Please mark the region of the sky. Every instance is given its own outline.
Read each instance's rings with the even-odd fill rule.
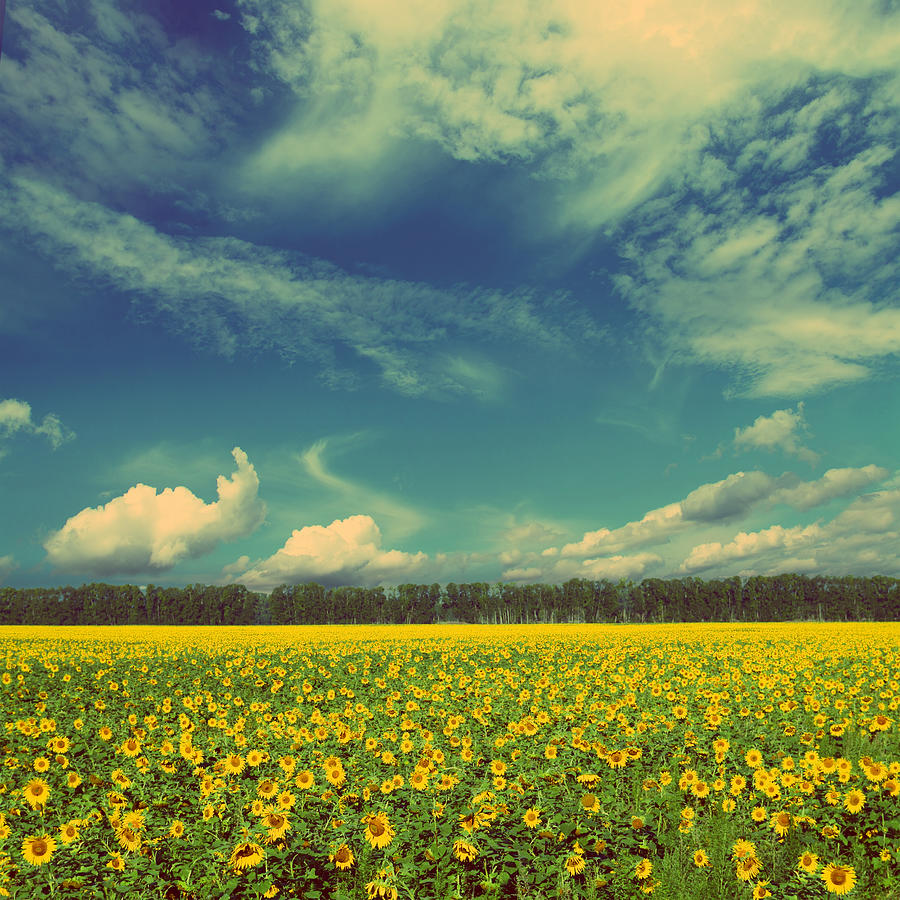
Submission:
[[[137,584],[240,583],[260,592],[291,581],[354,585],[480,581],[521,583],[773,574],[900,575],[900,165],[900,5],[894,0],[637,0],[621,3],[574,0],[303,0],[8,0],[0,64],[0,583],[20,588],[100,581]]]

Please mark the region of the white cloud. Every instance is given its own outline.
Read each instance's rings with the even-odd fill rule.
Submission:
[[[305,471],[316,481],[335,492],[347,502],[362,506],[378,517],[380,521],[386,520],[389,533],[395,538],[405,537],[421,529],[426,523],[426,517],[417,510],[384,493],[372,490],[356,482],[337,476],[325,466],[325,452],[329,445],[329,439],[321,439],[313,444],[300,455],[299,460]]]
[[[803,402],[797,404],[796,412],[792,409],[777,410],[770,416],[760,416],[755,419],[753,424],[742,429],[736,428],[734,434],[734,444],[737,449],[759,448],[769,450],[779,449],[814,464],[819,455],[801,444],[798,433],[808,429],[803,414]]]
[[[382,534],[375,521],[368,515],[354,515],[344,519],[337,519],[327,526],[311,525],[294,530],[281,549],[269,558],[256,563],[241,574],[235,574],[234,579],[253,589],[267,590],[281,583],[324,582],[331,585],[349,585],[370,586],[384,583],[395,584],[427,577],[432,578],[441,561],[432,559],[423,552],[412,553],[382,549]]]
[[[74,439],[75,433],[70,429],[63,425],[59,417],[52,413],[46,414],[38,425],[32,418],[32,411],[30,405],[25,401],[9,398],[0,401],[0,439],[19,433],[44,436],[49,441],[54,449],[58,448],[62,443]]]
[[[18,566],[13,556],[11,555],[0,556],[0,585],[2,585],[8,577]]]
[[[860,468],[835,468],[827,470],[819,479],[780,489],[772,495],[773,502],[784,503],[796,509],[805,510],[824,504],[835,498],[855,492],[875,482],[884,480],[889,474],[887,469],[871,464]]]
[[[572,182],[560,219],[595,226],[615,220],[663,184],[695,152],[695,127],[731,104],[738,108],[775,85],[793,86],[809,74],[838,70],[860,78],[894,65],[896,47],[885,15],[877,2],[848,5],[804,0],[787,5],[768,0],[725,9],[714,0],[651,0],[637,4],[598,6],[576,0],[538,0],[523,11],[521,3],[439,0],[416,10],[403,0],[374,4],[360,0],[315,0],[299,8],[273,0],[240,0],[244,26],[252,37],[260,66],[296,92],[298,113],[261,153],[260,164],[283,171],[344,157],[363,165],[395,148],[398,138],[425,140],[458,160],[515,161],[547,176]]]
[[[265,515],[265,505],[258,497],[259,479],[246,454],[237,446],[232,452],[237,468],[230,478],[220,475],[217,480],[218,501],[207,503],[182,486],[161,490],[140,483],[102,506],[85,509],[68,519],[63,527],[49,536],[44,543],[48,561],[58,569],[102,575],[167,571],[185,559],[203,556],[224,541],[231,541],[249,534],[261,524]]]
[[[776,480],[764,473],[757,471],[747,473],[738,471],[717,482],[702,485],[687,495],[680,503],[681,511],[685,519],[700,522],[709,522],[744,516],[754,504],[770,496],[777,486]]]
[[[581,316],[558,318],[560,297],[539,298],[528,291],[501,293],[462,287],[441,291],[426,284],[352,275],[326,262],[230,238],[191,238],[170,236],[133,217],[90,203],[33,179],[14,176],[4,191],[0,181],[0,221],[34,237],[64,270],[103,278],[121,291],[148,299],[159,311],[196,340],[229,357],[240,349],[274,348],[288,358],[301,356],[319,365],[325,381],[351,386],[357,378],[337,362],[336,347],[341,345],[376,368],[386,386],[407,395],[485,392],[485,380],[497,376],[492,366],[446,365],[435,349],[454,337],[472,341],[514,341],[535,350],[576,350],[578,343],[596,338]]]
[[[583,559],[562,558],[548,564],[508,568],[503,571],[502,577],[505,581],[559,583],[574,578],[582,578],[590,580],[608,579],[615,581],[622,579],[640,580],[649,569],[662,563],[663,559],[659,555],[648,552],[629,555],[616,554],[611,556]]]
[[[897,575],[900,571],[900,490],[874,492],[858,497],[843,511],[829,521],[789,527],[774,525],[756,532],[740,532],[727,542],[715,541],[695,545],[682,562],[680,569],[682,573],[707,572],[718,574],[771,574],[788,571],[842,574],[876,574]]]
[[[891,190],[889,172],[895,153],[891,133],[896,131],[895,98],[898,81],[883,75],[862,83],[838,76],[777,90],[709,126],[681,180],[622,224],[620,250],[632,263],[630,273],[615,276],[620,292],[648,318],[647,334],[679,363],[702,363],[734,373],[734,392],[748,397],[799,396],[871,377],[900,352],[900,311],[893,300],[898,276],[895,223],[900,216],[900,196]],[[847,137],[832,141],[835,129]]]

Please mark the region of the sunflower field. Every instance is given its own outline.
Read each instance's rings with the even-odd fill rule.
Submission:
[[[0,895],[18,898],[256,898],[454,900],[465,898],[717,898],[900,898],[900,740],[896,721],[900,690],[900,625],[795,623],[774,625],[230,627],[0,627],[3,773],[0,779]]]

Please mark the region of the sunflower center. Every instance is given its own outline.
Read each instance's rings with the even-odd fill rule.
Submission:
[[[346,846],[342,846],[338,851],[336,857],[339,862],[344,863],[349,860],[350,851]]]
[[[372,835],[378,837],[385,833],[385,828],[383,824],[378,820],[374,820],[369,823],[369,829]]]
[[[236,856],[238,858],[248,858],[254,855],[255,851],[249,844],[245,844],[237,851]]]
[[[845,883],[847,879],[845,870],[839,868],[832,869],[831,878],[832,883],[836,885],[841,885]]]
[[[47,842],[41,838],[34,839],[31,844],[31,851],[33,855],[37,857],[45,855],[48,850]]]
[[[43,787],[40,785],[33,785],[31,790],[32,795],[38,797],[43,794]]]

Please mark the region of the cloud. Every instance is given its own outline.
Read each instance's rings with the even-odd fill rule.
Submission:
[[[0,585],[2,585],[8,577],[18,566],[13,556],[11,555],[0,556]]]
[[[48,561],[57,569],[105,575],[168,571],[184,559],[195,558],[210,552],[221,542],[231,541],[249,534],[261,524],[265,516],[265,505],[258,497],[259,479],[246,454],[237,446],[232,452],[237,468],[230,478],[220,475],[217,480],[218,501],[206,503],[184,487],[166,488],[160,492],[141,483],[102,506],[85,509],[68,519],[63,527],[50,535],[44,543]]]
[[[329,471],[325,463],[325,452],[329,445],[329,439],[321,439],[310,446],[299,457],[299,461],[307,473],[315,480],[338,494],[346,501],[365,508],[383,520],[387,520],[390,532],[397,539],[407,536],[421,529],[426,524],[426,518],[418,511],[381,492],[371,490],[360,484],[338,476]]]
[[[39,425],[32,418],[31,405],[24,401],[9,398],[0,401],[0,439],[6,438],[18,433],[44,436],[55,450],[64,443],[75,438],[75,432],[63,425],[59,417],[52,413],[46,414]]]
[[[827,470],[819,479],[780,489],[772,495],[773,502],[784,503],[796,509],[805,510],[821,505],[831,500],[854,492],[875,482],[882,481],[890,474],[887,469],[871,464],[860,468],[835,468]]]
[[[900,489],[864,494],[851,502],[848,507],[829,521],[789,527],[774,525],[756,532],[739,532],[728,542],[713,541],[694,546],[679,566],[682,573],[707,572],[734,574],[738,565],[738,574],[772,574],[788,571],[840,574],[874,574],[897,575],[900,571]]]
[[[655,553],[644,552],[636,554],[582,559],[560,559],[550,564],[508,568],[502,572],[502,580],[518,582],[541,582],[560,583],[573,578],[582,578],[590,580],[608,579],[615,581],[622,579],[640,579],[649,569],[662,563],[663,559]]]
[[[338,362],[339,350],[349,348],[364,376],[369,365],[379,372],[386,387],[412,397],[430,393],[485,393],[485,382],[498,378],[495,367],[458,359],[445,365],[436,349],[459,337],[474,342],[513,341],[536,352],[575,351],[598,338],[583,315],[558,316],[563,298],[523,290],[503,293],[464,287],[442,290],[420,283],[353,275],[320,260],[231,238],[192,238],[168,235],[130,215],[117,213],[98,203],[84,202],[61,190],[29,178],[13,176],[4,191],[0,180],[0,222],[30,234],[60,269],[101,279],[124,293],[145,299],[163,316],[191,338],[228,357],[245,350],[275,349],[288,359],[303,358],[319,366],[322,379],[334,385],[353,386],[360,377]]]
[[[620,254],[631,262],[628,270],[613,277],[619,291],[644,317],[644,335],[670,354],[674,364],[700,364],[721,369],[734,376],[730,393],[748,397],[801,396],[876,376],[900,351],[900,313],[892,297],[899,276],[895,223],[900,215],[900,199],[889,177],[897,154],[890,133],[896,130],[895,96],[898,80],[882,72],[866,80],[821,74],[809,80],[776,88],[698,131],[696,152],[679,179],[623,222],[618,232]]]
[[[509,1],[485,4],[474,0],[438,0],[415,12],[402,0],[373,4],[356,0],[316,0],[297,8],[272,0],[241,0],[242,23],[250,36],[259,68],[292,90],[297,112],[259,156],[274,174],[317,163],[315,155],[326,148],[363,166],[395,149],[398,139],[424,142],[459,160],[512,163],[568,186],[560,219],[594,228],[617,219],[666,183],[694,153],[693,128],[732,106],[739,109],[774,86],[793,85],[811,73],[838,71],[860,78],[894,65],[894,46],[886,34],[892,20],[877,1],[848,5],[802,0],[789,6],[768,0],[725,11],[713,0],[669,0],[603,7],[567,0],[538,0],[524,15],[520,4]]]
[[[744,428],[735,428],[734,437],[734,444],[737,449],[748,449],[759,448],[769,450],[780,449],[784,452],[814,464],[818,458],[818,454],[803,446],[798,439],[798,432],[806,430],[807,426],[803,414],[803,403],[799,402],[795,413],[793,409],[776,410],[771,416],[758,416],[751,425]]]
[[[754,504],[770,496],[777,486],[776,480],[762,472],[754,471],[749,473],[739,472],[732,474],[717,482],[704,484],[688,494],[680,504],[681,511],[685,519],[700,522],[711,522],[738,517],[746,514]]]
[[[366,586],[403,583],[425,577],[432,578],[439,560],[434,560],[422,552],[413,553],[382,549],[382,534],[375,521],[369,515],[355,515],[342,519],[336,519],[329,526],[312,525],[293,530],[283,547],[267,559],[256,563],[233,579],[253,589],[267,590],[281,583],[299,583],[316,581],[331,585],[349,585]]]

